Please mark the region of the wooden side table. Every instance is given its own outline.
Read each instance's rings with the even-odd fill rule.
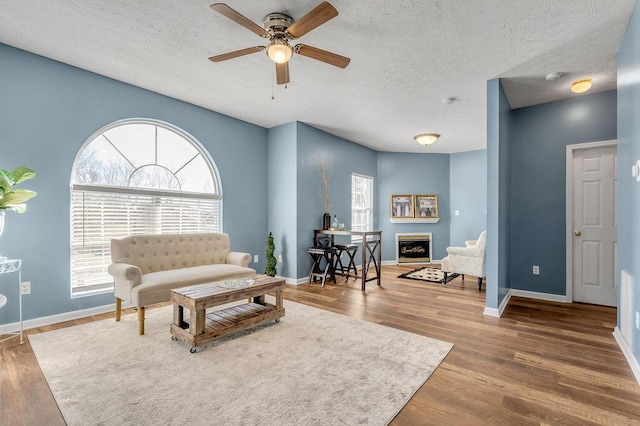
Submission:
[[[21,279],[21,259],[8,259],[0,261],[0,275],[17,272],[18,278],[18,288],[20,287]],[[19,288],[19,312],[20,328],[19,332],[4,333],[8,336],[0,340],[0,342],[19,336],[20,338],[20,344],[23,344],[23,331],[22,308],[22,293]],[[7,297],[0,293],[0,309],[7,303]]]

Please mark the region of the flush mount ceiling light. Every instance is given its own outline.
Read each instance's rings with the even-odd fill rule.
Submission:
[[[581,93],[585,92],[591,88],[592,84],[592,80],[588,78],[587,79],[583,79],[574,81],[571,86],[571,91],[575,93]]]
[[[437,140],[440,136],[439,134],[433,133],[423,133],[425,134],[420,134],[415,136],[414,138],[416,141],[418,143],[425,146],[430,145],[437,141]]]
[[[292,56],[293,52],[293,48],[288,44],[286,40],[275,38],[272,42],[267,48],[267,54],[271,60],[277,64],[283,64],[288,62]]]

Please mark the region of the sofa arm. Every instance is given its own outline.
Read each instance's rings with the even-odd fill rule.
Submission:
[[[114,263],[108,266],[108,273],[113,276],[116,282],[128,282],[131,288],[141,284],[142,277],[142,273],[139,267],[133,265],[122,263]]]
[[[447,247],[446,250],[449,255],[456,255],[463,256],[478,257],[482,254],[475,249],[475,245],[470,247]]]
[[[233,252],[229,252],[226,257],[225,262],[227,264],[232,264],[244,267],[247,267],[251,260],[251,256],[249,253]]]

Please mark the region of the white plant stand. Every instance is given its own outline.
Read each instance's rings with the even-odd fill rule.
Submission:
[[[19,300],[19,312],[20,328],[19,332],[4,333],[7,337],[0,339],[0,342],[19,336],[20,338],[20,344],[23,344],[23,330],[22,307],[22,292],[20,291],[21,275],[21,259],[8,259],[0,261],[0,275],[17,272],[18,276]],[[7,302],[7,297],[0,293],[0,310]]]

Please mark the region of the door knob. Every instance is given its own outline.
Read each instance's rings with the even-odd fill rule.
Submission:
[[[575,230],[574,233],[575,236],[581,236],[581,231],[577,230]]]

